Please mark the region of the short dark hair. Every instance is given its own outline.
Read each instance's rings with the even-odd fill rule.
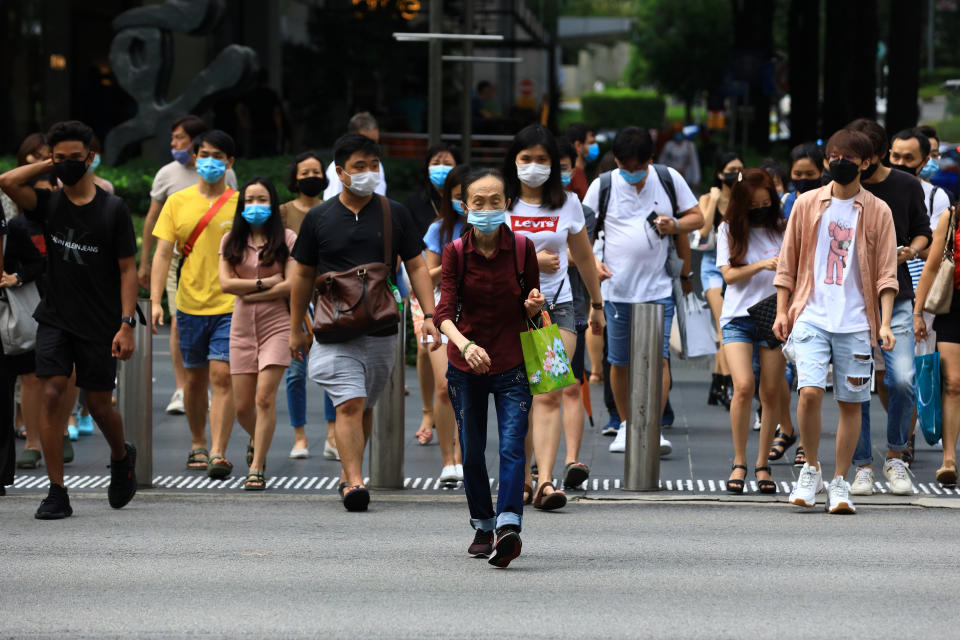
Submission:
[[[652,158],[653,152],[653,143],[649,130],[636,126],[628,126],[618,132],[613,142],[612,149],[615,158],[622,162],[632,158],[643,162]]]
[[[428,198],[432,198],[436,192],[429,178],[429,164],[435,155],[446,152],[451,154],[456,165],[460,165],[461,161],[461,156],[458,147],[449,143],[441,142],[429,147],[426,153],[424,163],[418,179],[419,190],[424,197]]]
[[[377,121],[373,115],[368,111],[363,111],[352,116],[348,122],[348,133],[357,133],[361,131],[378,130],[379,126]]]
[[[832,153],[837,152],[844,154],[849,154],[862,160],[869,160],[874,153],[874,147],[869,137],[864,133],[860,131],[848,129],[841,129],[833,134],[828,141],[825,148],[827,157]]]
[[[94,135],[92,128],[82,122],[75,120],[57,122],[50,128],[46,136],[47,143],[52,150],[54,146],[63,141],[78,141],[82,143],[85,149],[89,149]]]
[[[589,132],[594,132],[594,128],[583,122],[577,122],[569,125],[564,132],[564,136],[569,139],[570,143],[577,142],[584,143]]]
[[[791,170],[796,162],[802,159],[809,159],[822,174],[824,155],[820,147],[814,142],[805,142],[794,147],[789,154],[789,165]]]
[[[28,164],[26,157],[30,155],[36,156],[37,151],[44,146],[48,146],[44,133],[36,132],[30,134],[25,137],[20,146],[17,153],[17,166],[22,166]]]
[[[557,143],[561,160],[565,157],[569,159],[572,165],[575,165],[577,158],[577,153],[575,148],[571,141],[565,136],[557,137]]]
[[[322,173],[324,169],[323,160],[317,151],[313,150],[308,150],[296,155],[289,171],[287,186],[289,191],[293,193],[299,193],[297,174],[299,164],[307,159],[314,158],[320,163]],[[323,176],[323,188],[327,188],[327,179],[325,173]]]
[[[182,127],[185,133],[192,139],[208,131],[210,128],[204,120],[198,116],[191,114],[187,114],[174,120],[171,125],[171,132],[175,131],[178,127]]]
[[[877,121],[866,118],[858,118],[848,124],[845,128],[865,134],[870,141],[873,149],[873,154],[883,159],[889,148],[886,130]]]
[[[224,131],[217,129],[212,129],[193,139],[193,151],[195,155],[198,153],[202,143],[206,142],[231,158],[235,156],[235,143],[232,137]]]
[[[559,209],[565,204],[567,195],[562,186],[559,154],[556,139],[549,129],[539,124],[534,124],[526,127],[516,134],[504,160],[503,169],[503,176],[505,184],[505,195],[511,202],[511,208],[518,202],[521,191],[521,185],[518,175],[516,160],[517,155],[524,150],[532,148],[539,145],[545,148],[551,160],[551,172],[547,180],[542,186],[542,195],[541,202],[544,209],[554,210]]]
[[[768,157],[763,159],[760,168],[768,173],[773,180],[779,179],[780,181],[781,187],[785,188],[789,180],[787,173],[779,162],[774,157]]]
[[[381,153],[380,145],[376,142],[358,133],[349,133],[340,137],[334,144],[334,161],[336,166],[344,167],[351,155],[358,152],[367,155],[373,155],[379,158]]]
[[[502,182],[505,186],[504,175],[499,171],[492,168],[481,168],[470,172],[462,181],[461,192],[461,201],[466,202],[470,186],[479,180],[488,177],[493,177]]]
[[[933,127],[929,125],[918,125],[917,129],[925,136],[929,139],[935,139],[939,142],[940,139],[937,130]]]
[[[893,136],[892,140],[902,140],[917,139],[921,153],[921,155],[925,157],[929,155],[931,148],[930,139],[917,127],[902,130]]]

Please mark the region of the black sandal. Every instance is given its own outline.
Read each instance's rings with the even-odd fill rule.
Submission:
[[[243,488],[246,491],[265,491],[265,481],[263,471],[250,471],[247,476]]]
[[[778,427],[769,452],[769,459],[773,461],[781,459],[786,453],[797,441],[797,436],[795,432],[789,435],[785,435]]]
[[[759,493],[764,494],[776,494],[776,485],[774,481],[770,480],[761,480],[758,476],[757,482]],[[770,466],[755,467],[755,475],[763,471],[767,472],[772,476],[772,472]]]
[[[798,468],[802,468],[807,462],[804,450],[802,445],[798,445],[793,463],[794,467]]]
[[[729,479],[726,483],[726,489],[728,493],[735,494],[742,494],[744,490],[745,479]],[[731,470],[742,469],[746,472],[748,468],[744,465],[733,464]]]

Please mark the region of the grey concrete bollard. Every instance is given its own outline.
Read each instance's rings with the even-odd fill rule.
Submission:
[[[404,389],[406,329],[406,314],[404,310],[399,328],[395,364],[387,385],[374,407],[373,422],[370,444],[370,487],[377,489],[402,489],[404,485],[403,464],[404,455],[405,407]]]
[[[150,323],[142,321],[150,316],[151,304],[149,300],[140,299],[137,303],[138,309],[141,313],[135,315],[138,319],[137,325],[134,329],[135,351],[129,360],[119,362],[118,373],[117,406],[122,417],[125,437],[137,448],[136,473],[139,487],[148,488],[152,487],[152,387],[152,331]]]
[[[629,397],[623,489],[627,491],[655,491],[659,489],[659,452],[660,438],[663,330],[664,318],[662,305],[650,303],[638,303],[632,305],[629,378]]]

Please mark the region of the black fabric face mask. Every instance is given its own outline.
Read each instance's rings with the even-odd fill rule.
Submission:
[[[815,179],[794,179],[792,182],[798,194],[801,194],[814,189],[818,188],[822,185],[822,181],[819,177]]]
[[[739,177],[739,172],[732,172],[728,173],[723,173],[723,182],[726,186],[731,187],[736,183]]]
[[[65,160],[53,163],[53,168],[56,175],[64,185],[71,186],[75,185],[87,173],[87,165],[85,160]]]
[[[299,192],[308,197],[316,197],[322,192],[326,185],[326,178],[315,176],[298,179],[297,184]]]
[[[879,164],[870,164],[867,169],[861,172],[861,180],[867,180],[876,172],[879,167]]]
[[[921,167],[910,167],[905,165],[899,164],[892,164],[891,162],[890,167],[893,169],[899,170],[912,175],[916,176],[918,171]]]
[[[748,210],[748,218],[751,226],[757,226],[762,224],[769,220],[774,210],[773,204],[764,207],[752,208]]]
[[[858,165],[847,159],[842,158],[829,163],[830,174],[834,181],[843,186],[849,185],[856,179],[859,172]]]

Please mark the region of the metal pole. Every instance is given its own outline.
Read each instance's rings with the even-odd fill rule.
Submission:
[[[406,312],[404,308],[399,330],[394,368],[385,388],[374,407],[373,424],[370,447],[370,484],[374,489],[402,489],[404,485],[403,471],[405,411],[404,386],[406,331]]]
[[[659,451],[660,441],[663,330],[663,305],[650,303],[632,304],[629,380],[630,397],[628,414],[623,489],[629,491],[655,491],[659,489]]]
[[[429,145],[432,146],[440,143],[442,132],[442,44],[439,39],[431,39],[429,43],[428,62],[428,123]],[[439,33],[442,28],[442,0],[429,0],[429,30],[433,33]]]
[[[934,70],[934,30],[935,8],[934,0],[929,0],[928,6],[927,25],[927,70],[931,72]]]
[[[130,359],[119,363],[118,372],[118,380],[117,403],[123,422],[125,437],[137,448],[136,471],[139,487],[152,488],[152,341],[151,324],[139,321],[134,330],[135,336],[135,350]],[[142,299],[137,302],[140,311],[148,311],[139,318],[149,317],[150,301]]]
[[[466,164],[471,162],[472,152],[472,118],[473,62],[463,62],[463,91],[461,108],[462,112],[462,126],[461,151],[463,160]],[[473,28],[473,0],[463,0],[464,22],[464,34],[472,34]],[[464,56],[470,58],[473,54],[473,42],[467,39],[464,43]]]

